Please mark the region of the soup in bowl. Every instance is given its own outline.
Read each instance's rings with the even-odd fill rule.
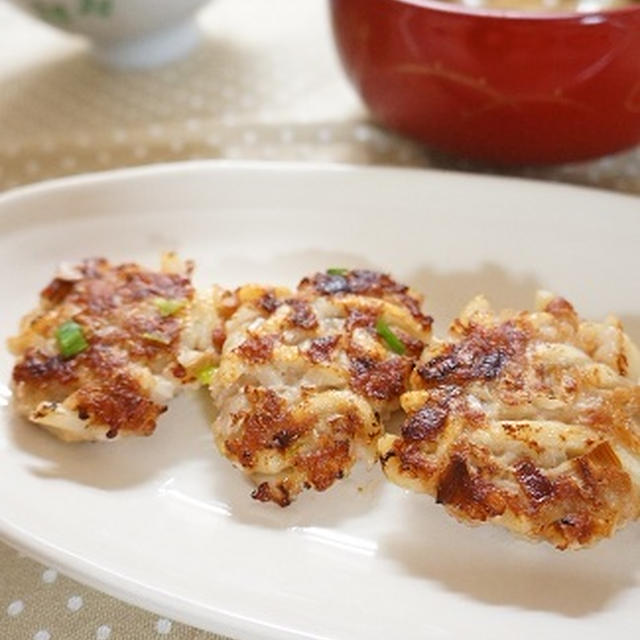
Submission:
[[[589,159],[631,147],[640,141],[640,4],[610,0],[466,0],[462,2],[426,0],[331,0],[332,20],[339,53],[350,78],[375,117],[384,124],[443,151],[478,160],[507,165],[548,164]]]

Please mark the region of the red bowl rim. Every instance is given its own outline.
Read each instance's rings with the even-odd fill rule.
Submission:
[[[442,13],[461,14],[486,18],[531,21],[565,21],[570,20],[592,24],[604,21],[614,17],[630,14],[640,13],[640,2],[621,7],[609,9],[597,10],[587,12],[569,11],[533,11],[510,9],[502,9],[465,6],[452,1],[440,0],[389,0],[397,3],[410,5],[428,10]]]

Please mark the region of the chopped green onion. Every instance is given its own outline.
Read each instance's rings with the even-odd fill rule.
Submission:
[[[210,385],[215,371],[217,367],[215,365],[211,365],[204,368],[197,373],[197,378],[200,383],[205,386],[209,386]]]
[[[73,321],[67,321],[58,327],[56,334],[56,339],[61,355],[65,358],[69,358],[74,356],[88,348],[88,343],[84,335],[83,328],[77,323]]]
[[[386,322],[380,317],[379,317],[376,324],[376,331],[384,340],[389,348],[396,353],[400,355],[404,354],[406,350],[406,346],[398,336],[394,333]]]
[[[153,300],[154,304],[157,308],[162,316],[165,317],[173,315],[183,308],[186,304],[185,300],[168,299],[159,297]]]
[[[143,338],[149,341],[165,345],[170,345],[171,339],[165,335],[157,332],[146,332],[142,334]]]
[[[349,269],[343,268],[332,267],[327,269],[327,273],[328,275],[339,276],[345,276],[349,273]]]

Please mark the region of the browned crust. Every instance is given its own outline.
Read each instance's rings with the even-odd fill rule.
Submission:
[[[462,385],[477,380],[492,380],[498,377],[508,361],[523,354],[528,338],[527,332],[515,326],[514,322],[506,322],[490,328],[473,326],[467,330],[467,334],[461,342],[449,344],[443,353],[417,367],[417,372],[426,387],[438,385]]]
[[[171,315],[164,316],[154,301],[158,298],[189,301],[193,298],[194,291],[189,278],[179,274],[150,271],[131,263],[112,265],[104,258],[86,259],[74,268],[76,280],[54,278],[42,292],[42,312],[32,318],[29,326],[23,328],[26,337],[17,339],[19,357],[13,369],[13,382],[17,385],[19,400],[23,405],[35,406],[42,401],[60,402],[72,393],[77,392],[79,413],[92,424],[100,424],[108,429],[107,437],[114,437],[123,430],[145,434],[153,431],[156,417],[166,408],[153,403],[145,390],[129,371],[129,364],[137,363],[155,373],[175,363],[181,327],[180,319]],[[57,328],[67,320],[72,320],[81,326],[89,347],[71,358],[30,346],[29,333],[54,345]],[[171,369],[180,377],[180,367]]]
[[[289,488],[285,482],[275,483],[271,483],[264,481],[259,484],[251,494],[251,497],[256,500],[262,502],[273,502],[277,504],[281,507],[285,507],[290,505],[292,501],[292,497]]]
[[[228,452],[239,461],[244,468],[251,468],[255,463],[255,457],[257,453],[266,449],[283,450],[289,448],[302,433],[308,429],[309,425],[295,421],[284,400],[275,391],[262,387],[246,387],[245,392],[249,405],[248,410],[239,412],[232,416],[233,421],[238,426],[237,435],[226,440],[225,445]]]
[[[561,549],[587,546],[614,533],[619,526],[640,515],[637,490],[614,450],[614,445],[625,447],[630,455],[640,455],[640,436],[637,425],[640,414],[640,386],[599,387],[579,366],[545,365],[527,350],[532,341],[539,338],[526,313],[505,321],[453,323],[457,339],[436,349],[435,356],[418,365],[411,383],[423,390],[419,407],[412,403],[400,435],[382,455],[380,460],[391,479],[430,493],[454,515],[467,522],[494,520],[530,537],[548,541]],[[563,467],[545,468],[545,448],[533,438],[524,436],[518,440],[529,451],[507,464],[501,461],[499,449],[493,452],[472,437],[500,417],[483,412],[476,395],[496,403],[511,418],[515,407],[526,407],[533,396],[563,401],[556,419],[551,411],[550,420],[563,421],[597,435],[584,440],[586,454],[570,454]],[[577,340],[579,322],[574,309],[565,299],[555,298],[543,309],[557,320],[556,334],[562,339]],[[503,428],[513,438],[530,428],[527,420],[510,421]],[[588,394],[592,402],[579,401],[582,392]]]
[[[29,350],[19,362],[13,368],[13,380],[17,383],[25,383],[36,387],[43,388],[52,383],[66,385],[74,382],[77,378],[77,360],[66,360],[59,355],[49,356],[38,350]]]
[[[95,423],[108,425],[107,438],[113,438],[122,430],[136,433],[142,435],[148,435],[153,432],[158,415],[165,411],[165,407],[159,406],[149,400],[145,392],[136,381],[123,374],[118,374],[93,385],[84,385],[78,389],[78,415]]]
[[[366,355],[359,355],[355,353],[350,358],[350,385],[353,390],[367,398],[379,400],[391,400],[400,396],[407,388],[409,377],[414,364],[410,358],[400,357],[393,357],[383,360],[376,360]]]
[[[100,315],[117,308],[151,298],[160,297],[170,299],[190,299],[194,294],[189,278],[182,275],[145,270],[133,263],[111,266],[105,259],[85,260],[81,266],[85,277],[74,283],[64,301],[81,306],[87,315]]]
[[[223,355],[218,380],[224,400],[214,428],[218,445],[222,452],[259,483],[252,496],[257,500],[287,506],[305,487],[323,491],[348,473],[361,450],[371,453],[380,432],[379,414],[389,414],[399,407],[399,397],[407,389],[412,368],[429,336],[431,320],[420,312],[420,301],[406,286],[398,284],[384,274],[361,270],[337,280],[326,274],[317,274],[303,280],[295,293],[252,285],[238,290],[240,324],[231,319],[230,326],[242,342]],[[382,316],[403,343],[407,351],[401,356],[396,354],[376,329],[377,322]],[[287,390],[286,398],[274,388],[253,385],[254,381],[266,377],[263,367],[275,366]],[[225,405],[236,406],[236,394],[243,394],[246,408],[225,411]],[[327,399],[316,403],[316,394],[325,394]],[[336,414],[328,417],[324,412],[329,406]],[[345,396],[331,397],[333,391],[345,392]]]
[[[301,281],[298,288],[302,292],[312,290],[318,295],[327,296],[353,294],[383,299],[395,302],[406,308],[417,321],[425,328],[430,328],[433,322],[433,318],[422,313],[420,306],[420,301],[410,290],[408,286],[398,283],[387,274],[370,270],[357,269],[349,271],[343,275],[333,275],[326,273],[318,273]]]
[[[253,364],[260,364],[268,362],[271,358],[276,340],[276,336],[272,335],[263,336],[249,335],[245,341],[235,349],[236,353],[247,362]]]
[[[293,298],[287,300],[286,304],[291,307],[291,312],[289,313],[288,320],[291,326],[306,330],[312,330],[318,328],[318,320],[311,306],[307,301]]]
[[[258,300],[257,305],[264,311],[269,314],[273,313],[282,303],[278,298],[273,290],[267,290]]]
[[[333,353],[338,346],[341,339],[339,335],[330,335],[317,338],[312,340],[305,354],[313,364],[330,361]]]
[[[219,353],[222,351],[223,346],[226,339],[226,334],[225,330],[221,327],[216,327],[212,332],[211,339],[211,343],[215,350]]]
[[[290,472],[279,479],[261,482],[251,495],[254,499],[264,502],[274,502],[282,507],[288,506],[296,495],[304,488],[313,488],[318,491],[325,491],[348,473],[355,461],[352,448],[357,435],[364,427],[360,416],[355,409],[333,417],[329,431],[317,438],[312,446],[292,454]],[[251,389],[252,411],[237,417],[245,422],[241,438],[227,440],[225,446],[236,455],[246,469],[252,467],[255,456],[267,449],[275,449],[285,453],[296,446],[297,438],[312,428],[312,424],[306,421],[300,422],[293,419],[283,400],[270,391]]]

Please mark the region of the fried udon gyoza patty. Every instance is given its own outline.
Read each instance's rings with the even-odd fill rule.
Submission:
[[[217,364],[223,333],[216,305],[221,293],[216,287],[197,293],[191,283],[192,264],[182,262],[173,254],[165,254],[161,271],[151,271],[132,263],[113,265],[104,259],[89,259],[75,265],[63,265],[56,276],[42,292],[39,307],[22,320],[19,335],[9,341],[10,347],[17,357],[12,376],[15,402],[18,411],[63,440],[111,440],[123,435],[149,435],[154,431],[157,417],[166,410],[168,402],[182,386],[209,380],[212,365]]]
[[[379,441],[379,452],[387,478],[404,487],[433,495],[453,515],[466,523],[494,522],[531,539],[547,541],[561,549],[584,547],[608,536],[640,514],[640,355],[614,317],[601,324],[581,320],[568,301],[540,292],[536,312],[493,312],[484,298],[476,298],[451,326],[451,338],[428,346],[412,374],[412,390],[401,398],[407,416],[399,436],[387,435]]]
[[[236,290],[231,303],[235,309],[226,324],[227,341],[210,390],[218,412],[212,428],[219,450],[258,484],[252,497],[285,506],[306,487],[322,491],[347,474],[359,457],[375,459],[376,441],[383,431],[382,421],[399,408],[399,397],[406,389],[412,368],[430,335],[431,318],[421,313],[419,296],[386,275],[366,270],[332,270],[303,279],[296,291],[250,285]]]

